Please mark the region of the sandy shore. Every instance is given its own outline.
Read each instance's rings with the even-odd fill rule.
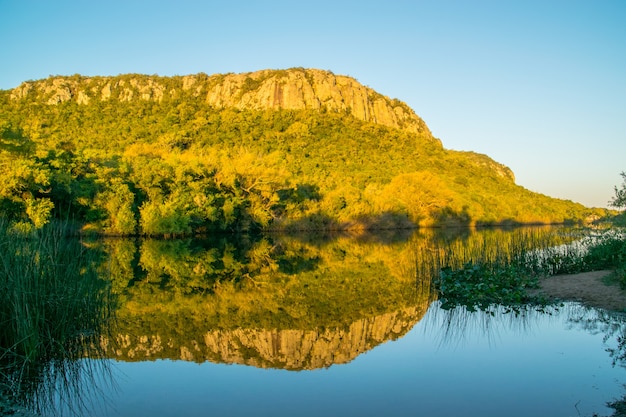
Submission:
[[[602,280],[612,272],[610,271],[595,271],[582,273],[566,275],[560,275],[543,278],[540,282],[540,288],[537,292],[551,298],[559,299],[565,301],[579,301],[587,305],[615,311],[626,311],[626,292],[616,285],[608,285]]]

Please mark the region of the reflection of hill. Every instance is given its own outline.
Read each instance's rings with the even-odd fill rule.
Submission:
[[[331,328],[310,330],[288,329],[255,329],[209,330],[203,334],[195,332],[202,337],[177,340],[162,337],[160,334],[133,336],[126,334],[118,334],[113,341],[102,339],[106,355],[117,359],[131,361],[137,360],[176,359],[200,362],[207,361],[232,364],[243,364],[263,368],[276,368],[292,370],[316,369],[349,362],[361,354],[384,342],[401,337],[413,327],[425,314],[427,306],[418,306],[358,320],[344,328]]]
[[[295,370],[317,368],[347,362],[379,344],[405,334],[424,314],[432,298],[430,285],[417,286],[411,259],[404,255],[405,244],[360,243],[350,239],[343,239],[320,246],[287,240],[274,243],[264,239],[254,243],[245,251],[232,251],[233,245],[194,247],[191,241],[142,241],[140,247],[120,241],[112,242],[110,253],[115,256],[112,285],[119,296],[116,326],[111,329],[112,339],[102,340],[107,356],[129,361],[161,359],[175,359],[245,364],[262,367],[275,367]]]
[[[102,342],[107,356],[129,361],[171,359],[243,364],[290,369],[311,369],[347,362],[379,344],[405,334],[423,315],[436,294],[431,283],[442,265],[460,267],[469,261],[487,262],[525,250],[563,243],[565,236],[545,228],[466,231],[460,234],[420,230],[406,241],[386,243],[376,240],[366,241],[344,237],[318,242],[302,241],[288,236],[272,236],[249,242],[203,242],[187,240],[143,241],[112,240],[106,241],[111,260],[107,263],[113,289],[119,302],[115,327],[110,330],[113,337]]]

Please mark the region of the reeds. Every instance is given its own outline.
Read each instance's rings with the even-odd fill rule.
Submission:
[[[422,257],[430,260],[424,264],[430,265],[430,274],[435,282],[443,308],[453,308],[460,305],[471,310],[477,309],[486,310],[496,305],[514,307],[543,301],[529,296],[528,289],[537,286],[539,277],[606,269],[612,269],[622,286],[626,286],[626,240],[622,231],[612,230],[599,233],[588,229],[519,229],[506,232],[482,233],[465,239],[434,246]]]
[[[453,308],[458,305],[462,305],[471,310],[478,309],[486,309],[492,305],[521,305],[531,301],[526,293],[526,289],[536,285],[540,267],[537,262],[547,249],[568,244],[579,238],[580,232],[575,230],[538,227],[534,228],[497,229],[472,231],[463,236],[434,238],[427,244],[413,246],[417,253],[416,262],[420,271],[418,275],[423,280],[432,281],[436,290],[436,297],[441,301],[444,308]]]
[[[52,387],[60,378],[68,381],[69,374],[63,370],[76,368],[69,362],[85,356],[88,351],[98,347],[97,340],[111,314],[111,305],[106,281],[99,278],[97,271],[100,255],[85,247],[78,238],[68,238],[64,226],[53,225],[26,234],[12,229],[9,224],[0,219],[0,404],[5,403],[5,407],[19,405],[38,410],[45,406],[47,396],[45,385],[58,392],[59,387]]]

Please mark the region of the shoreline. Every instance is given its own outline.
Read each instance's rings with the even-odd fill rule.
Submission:
[[[575,301],[580,302],[586,305],[616,312],[626,312],[626,291],[622,289],[616,284],[607,284],[604,279],[613,272],[609,270],[601,270],[572,274],[556,275],[543,278],[540,279],[538,289],[531,292],[536,295],[543,295],[552,300],[571,301]]]

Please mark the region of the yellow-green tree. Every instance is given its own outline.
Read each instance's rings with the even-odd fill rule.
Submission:
[[[397,211],[406,213],[414,223],[422,225],[433,224],[437,217],[438,213],[452,205],[454,194],[448,188],[443,180],[431,173],[422,171],[399,175],[393,178],[390,183],[385,186],[376,201],[378,207],[383,211]]]

